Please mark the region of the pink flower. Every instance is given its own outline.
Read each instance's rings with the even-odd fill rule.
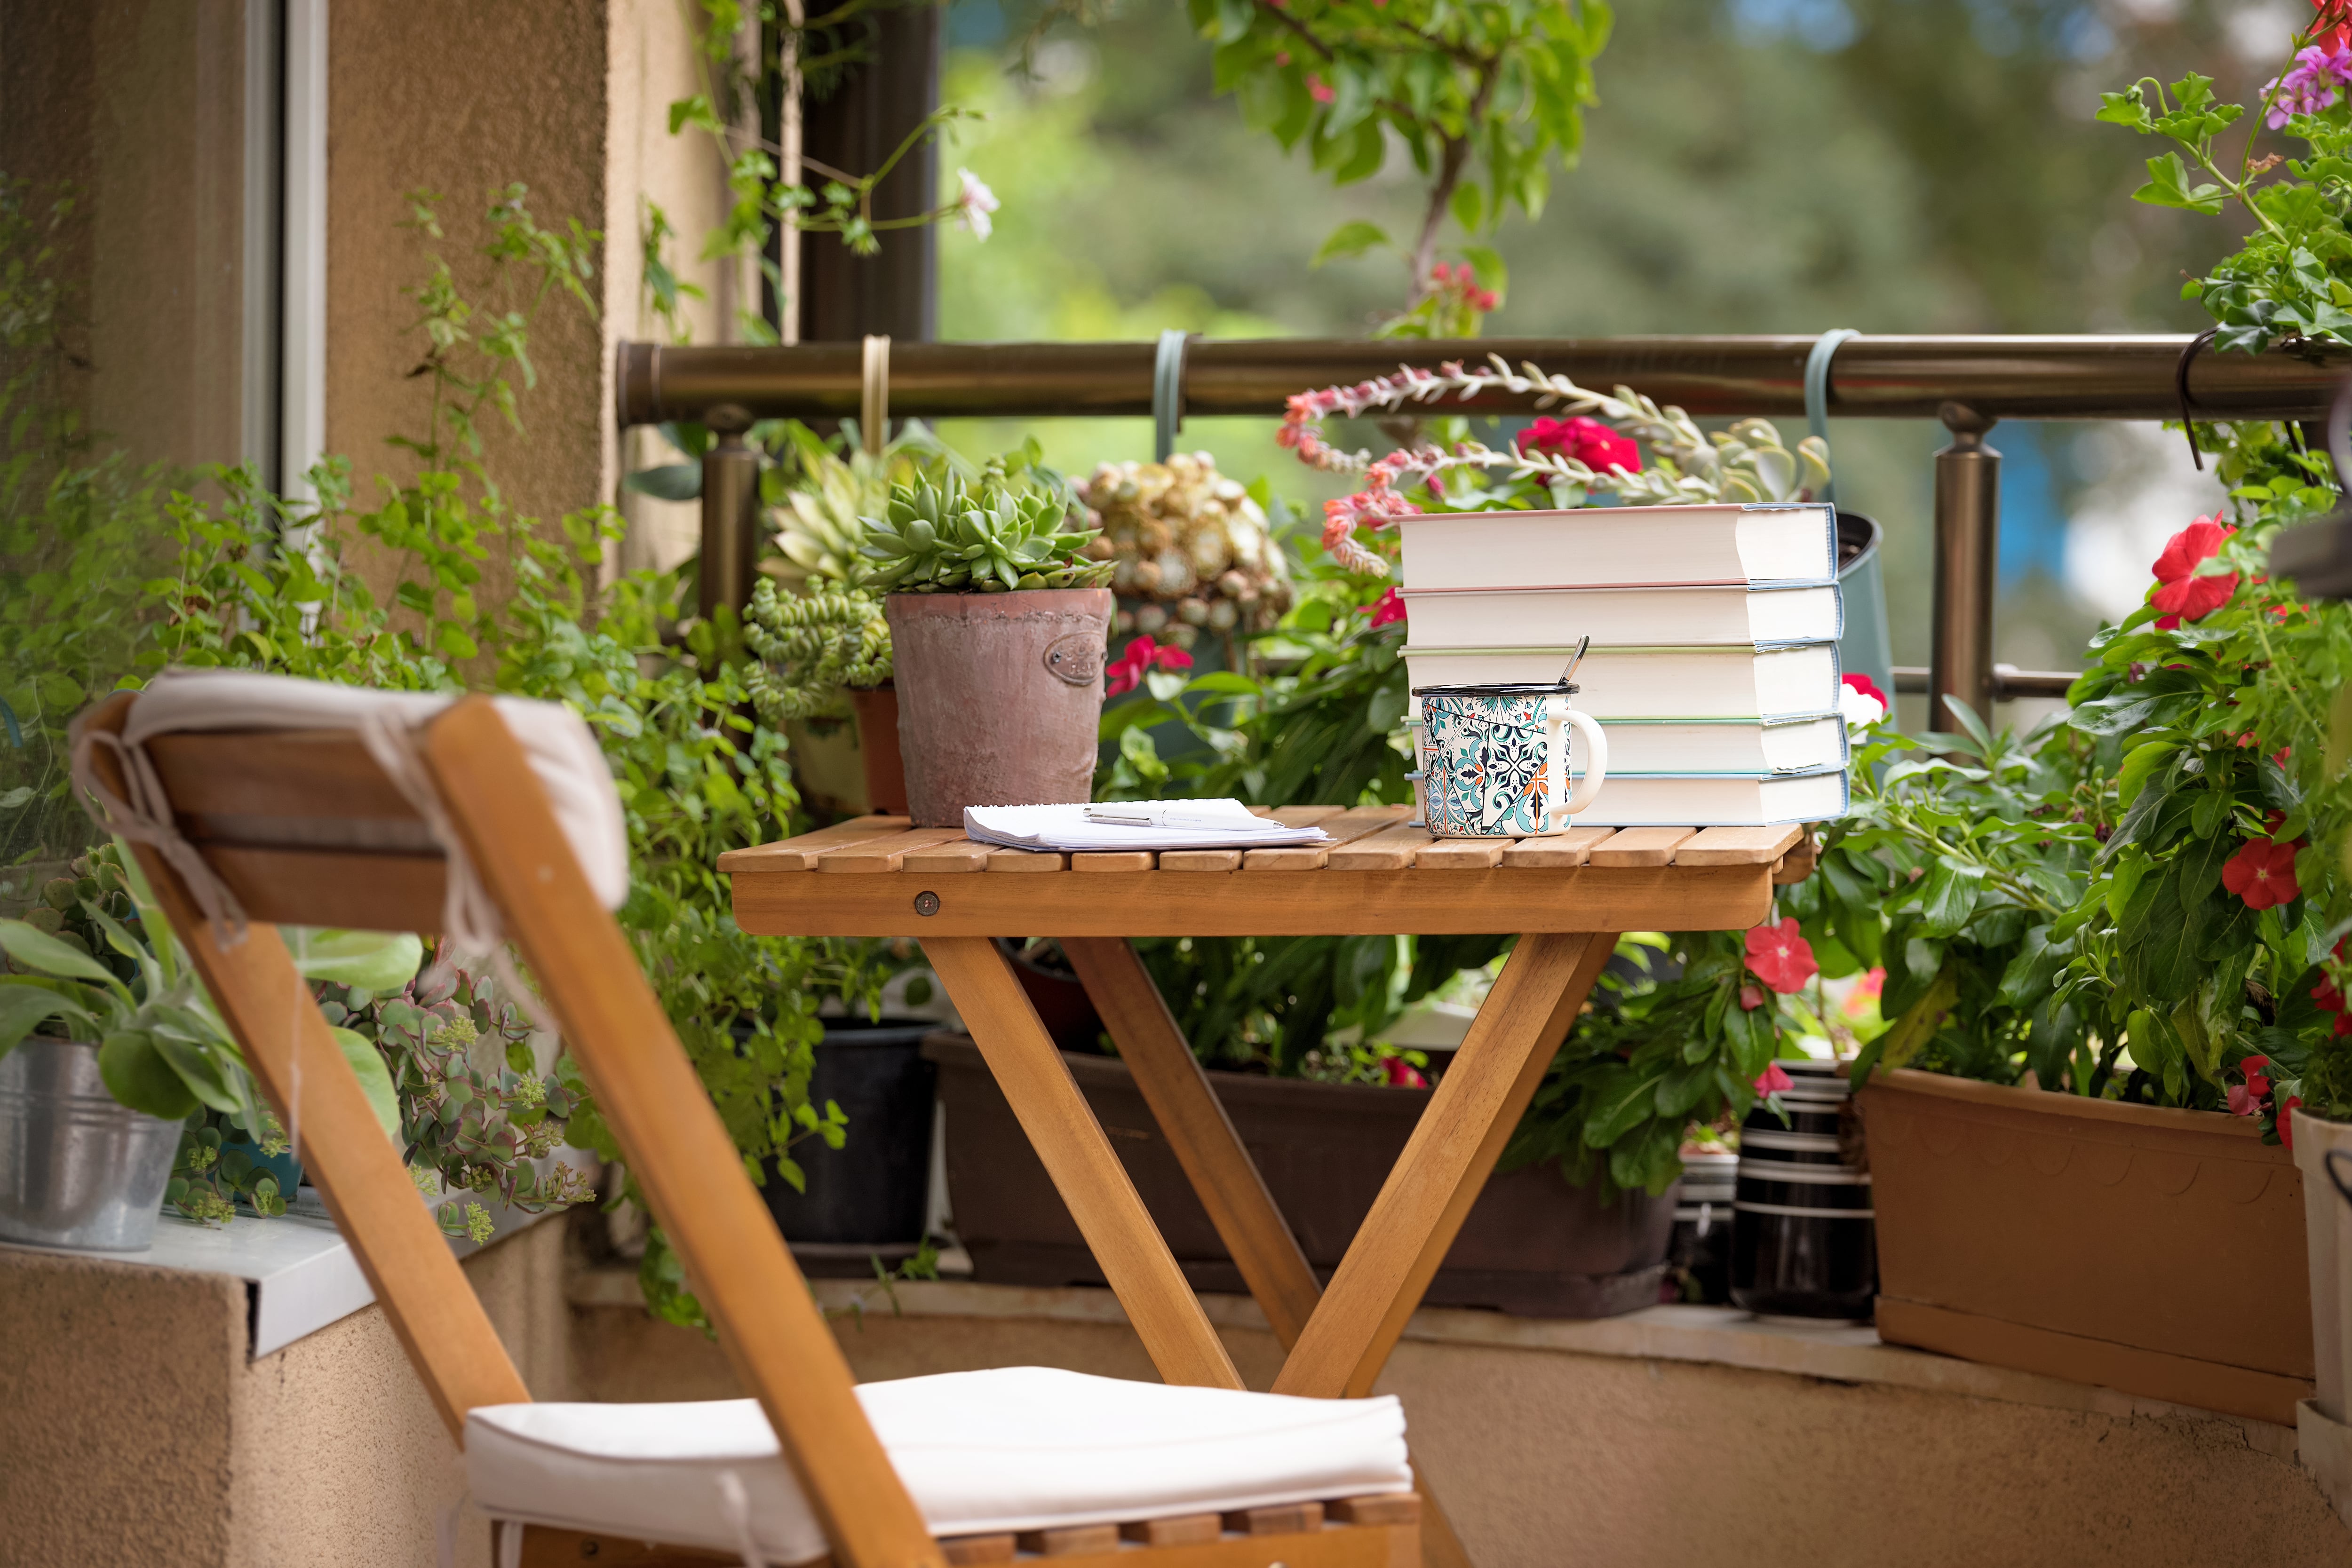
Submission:
[[[2197,566],[2219,553],[2221,543],[2237,530],[2221,524],[2217,517],[2198,518],[2169,540],[2151,568],[2159,584],[2151,601],[2162,613],[2156,625],[2169,632],[2186,621],[2197,621],[2229,601],[2240,581],[2239,575],[2196,576]]]
[[[1390,587],[1369,609],[1370,617],[1370,627],[1376,629],[1386,625],[1406,622],[1407,617],[1406,607],[1397,588]]]
[[[2263,90],[2266,96],[2277,89],[2266,120],[2271,129],[2284,128],[2294,114],[2316,114],[2336,105],[2339,89],[2352,84],[2352,50],[2344,47],[2339,25],[2334,49],[2315,43],[2299,51],[2292,67],[2283,76],[2264,84]],[[2315,18],[2315,27],[2326,26],[2327,17]]]
[[[2255,1114],[2260,1110],[2260,1099],[2246,1087],[2240,1085],[2230,1085],[2227,1090],[2227,1103],[2229,1114],[2245,1116]]]
[[[1316,103],[1328,105],[1336,99],[1336,91],[1317,75],[1310,72],[1306,78],[1310,95]]]
[[[2295,845],[2270,840],[2251,840],[2222,867],[2222,883],[2228,891],[2240,896],[2250,909],[2258,911],[2293,901],[2301,894],[2294,872]]]
[[[1107,696],[1116,697],[1134,689],[1140,684],[1145,673],[1153,668],[1179,670],[1191,668],[1192,662],[1190,655],[1177,647],[1158,645],[1150,635],[1143,634],[1132,640],[1120,658],[1107,667],[1108,683]]]
[[[1755,1080],[1753,1087],[1758,1095],[1765,1097],[1793,1088],[1793,1080],[1777,1061],[1769,1062],[1763,1072]]]
[[[2255,1099],[2267,1098],[2271,1092],[2272,1085],[2266,1071],[2271,1063],[2265,1055],[2252,1055],[2242,1060],[2240,1065],[2246,1089]]]
[[[1742,984],[1737,1000],[1743,1010],[1751,1011],[1763,1005],[1765,998],[1765,993],[1762,988],[1753,983]]]
[[[1402,1057],[1390,1056],[1380,1060],[1387,1086],[1423,1089],[1428,1086],[1425,1078]]]
[[[1572,459],[1602,475],[1620,468],[1629,473],[1641,471],[1642,461],[1638,444],[1601,422],[1583,415],[1562,419],[1538,418],[1518,439],[1522,450],[1549,451]]]
[[[1746,933],[1746,948],[1748,969],[1776,991],[1785,994],[1798,991],[1820,971],[1808,941],[1801,935],[1799,920],[1790,916],[1776,925],[1760,925]]]
[[[1885,695],[1866,674],[1846,674],[1843,679],[1843,685],[1877,702],[1883,710],[1891,710],[1891,703]]]

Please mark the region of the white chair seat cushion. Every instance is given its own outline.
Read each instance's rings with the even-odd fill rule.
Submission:
[[[163,673],[140,694],[122,734],[124,744],[136,747],[163,734],[203,731],[356,730],[369,716],[384,712],[420,727],[458,700],[457,695],[381,691],[247,671],[173,669]],[[583,719],[562,704],[499,695],[494,705],[523,750],[597,898],[606,908],[617,908],[628,891],[626,826],[609,766]]]
[[[1395,1397],[1326,1400],[1119,1380],[1027,1366],[862,1384],[857,1396],[934,1535],[992,1533],[1232,1510],[1314,1500],[1411,1490],[1402,1413]],[[472,1499],[489,1515],[676,1544],[733,1550],[738,1542],[721,1510],[719,1476],[733,1470],[748,1493],[753,1536],[763,1552],[781,1563],[805,1563],[826,1552],[826,1542],[756,1401],[743,1399],[676,1404],[521,1404],[474,1408],[467,1416],[466,1459]]]

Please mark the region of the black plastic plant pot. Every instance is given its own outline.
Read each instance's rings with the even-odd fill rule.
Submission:
[[[816,1051],[808,1099],[821,1110],[828,1101],[838,1103],[847,1121],[844,1147],[833,1150],[813,1136],[798,1143],[793,1154],[805,1178],[805,1191],[797,1192],[771,1167],[763,1190],[769,1207],[787,1241],[799,1248],[882,1249],[886,1257],[903,1254],[923,1239],[932,1145],[936,1067],[919,1052],[922,1038],[940,1027],[934,1021],[887,1019],[874,1024],[859,1019],[830,1019]],[[852,1255],[856,1272],[866,1271],[862,1255]]]
[[[1743,1122],[1732,1239],[1729,1295],[1734,1305],[1762,1316],[1860,1322],[1871,1318],[1876,1291],[1876,1252],[1869,1173],[1846,1162],[1839,1134],[1842,1110],[1850,1092],[1843,1067],[1829,1061],[1784,1061],[1780,1064],[1795,1082],[1780,1096],[1790,1115],[1787,1124],[1764,1103],[1752,1109]]]

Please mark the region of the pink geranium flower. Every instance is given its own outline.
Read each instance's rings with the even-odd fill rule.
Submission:
[[[1189,653],[1176,647],[1157,644],[1151,636],[1144,633],[1132,640],[1120,658],[1108,666],[1106,672],[1108,678],[1107,696],[1116,697],[1135,689],[1148,671],[1154,668],[1179,670],[1191,668],[1192,661]]]

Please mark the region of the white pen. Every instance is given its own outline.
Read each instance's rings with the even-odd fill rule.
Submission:
[[[1151,802],[1118,802],[1087,807],[1086,819],[1092,823],[1127,827],[1162,828],[1243,833],[1280,829],[1281,823],[1252,816],[1246,822],[1226,814],[1211,815],[1184,810],[1181,807]]]

